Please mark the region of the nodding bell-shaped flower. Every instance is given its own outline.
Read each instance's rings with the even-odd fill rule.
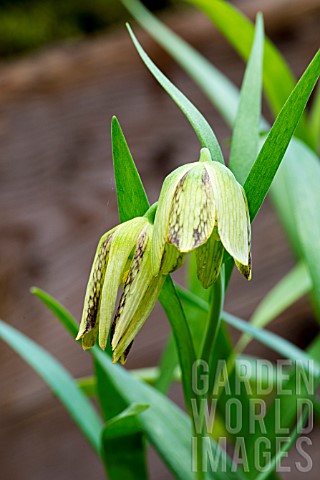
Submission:
[[[167,249],[175,247],[179,252],[184,253],[196,250],[197,270],[198,277],[203,287],[207,288],[214,283],[218,276],[223,257],[224,249],[233,257],[239,270],[247,279],[251,279],[251,228],[246,197],[242,186],[238,183],[230,170],[219,162],[212,161],[208,148],[201,149],[199,162],[192,163],[179,167],[166,178],[161,191],[154,223],[154,230],[151,253],[152,268],[154,275],[163,271],[163,256]]]
[[[165,279],[165,275],[161,274],[155,277],[151,267],[151,246],[154,227],[152,223],[156,206],[151,207],[144,217],[137,217],[118,226],[103,235],[99,242],[90,275],[85,297],[83,312],[77,339],[82,338],[83,349],[88,349],[94,346],[98,335],[99,337],[99,344],[102,349],[106,348],[109,333],[110,333],[114,362],[120,360],[124,364],[134,338],[153,309]],[[166,264],[168,273],[177,267],[181,261],[181,253],[178,259],[176,255],[167,255]],[[119,303],[116,310],[118,290],[122,282],[123,288]]]

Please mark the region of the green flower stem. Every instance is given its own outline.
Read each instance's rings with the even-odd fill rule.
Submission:
[[[224,271],[223,267],[220,271],[219,277],[212,287],[211,298],[207,329],[202,345],[200,359],[207,363],[209,367],[209,378],[213,378],[211,365],[214,363],[214,358],[212,355],[216,341],[220,325],[221,314],[224,302]],[[206,432],[205,425],[203,425],[203,431],[199,434],[197,434],[197,467],[195,475],[196,480],[202,480],[206,477],[202,467],[203,447],[203,439],[208,433]],[[211,384],[208,391],[211,392]]]
[[[195,475],[195,479],[198,480],[205,480],[205,473],[203,470],[202,462],[203,452],[203,438],[202,433],[201,435],[197,435],[197,452],[196,456],[197,462]]]
[[[200,357],[203,361],[207,362],[210,368],[212,358],[212,354],[216,341],[220,325],[221,319],[221,314],[223,307],[224,303],[225,289],[225,280],[224,269],[222,266],[219,276],[217,280],[214,284],[212,288],[212,294],[210,304],[208,319],[207,330],[204,338]]]

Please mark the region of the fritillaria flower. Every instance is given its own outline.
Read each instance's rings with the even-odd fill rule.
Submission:
[[[246,197],[243,189],[229,169],[220,163],[212,161],[209,150],[204,147],[200,153],[199,162],[186,164],[173,171],[165,180],[161,191],[154,223],[154,230],[151,253],[152,270],[155,276],[162,269],[164,252],[170,247],[175,247],[179,252],[184,253],[195,250],[197,261],[197,276],[205,289],[215,282],[219,273],[223,257],[224,249],[233,257],[239,270],[249,280],[251,276],[251,261],[250,246],[251,230]]]
[[[168,249],[168,253],[164,262],[164,273],[154,276],[151,267],[151,259],[150,254],[153,232],[154,205],[144,217],[137,217],[118,226],[103,235],[98,245],[87,287],[82,318],[77,339],[82,338],[82,343],[84,350],[93,347],[98,336],[100,348],[105,349],[110,331],[111,333],[111,344],[113,352],[113,362],[120,360],[124,363],[133,340],[151,312],[156,302],[167,273],[178,267],[181,262],[181,254],[174,249]],[[119,303],[116,310],[118,290],[122,282],[123,288]]]

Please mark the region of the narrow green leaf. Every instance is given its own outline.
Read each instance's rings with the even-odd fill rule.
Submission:
[[[242,85],[236,120],[234,126],[231,145],[229,166],[235,175],[238,181],[243,184],[256,158],[258,149],[260,120],[261,112],[262,75],[264,35],[263,18],[261,14],[257,15],[255,36],[249,60],[246,69]]]
[[[218,0],[186,0],[201,9],[214,23],[215,25],[228,40],[239,54],[246,60],[248,60],[254,36],[254,25],[230,3]],[[281,54],[270,40],[266,38],[264,48],[263,82],[267,99],[274,116],[278,115],[293,88],[295,84],[295,79],[293,74],[285,60]],[[299,127],[297,133],[301,138],[308,140],[309,136],[305,117]]]
[[[142,433],[139,418],[139,414],[147,409],[149,405],[131,404],[130,406],[107,422],[102,433],[102,450],[104,459],[108,473],[108,478],[116,480],[122,479],[129,480],[146,480],[148,476],[145,449],[145,442]]]
[[[33,368],[33,369],[47,384],[62,403],[98,455],[100,455],[100,439],[102,428],[102,422],[90,402],[77,386],[74,380],[59,362],[41,347],[20,332],[0,320],[0,338],[4,341]]]
[[[113,116],[111,129],[112,143],[112,150],[114,171],[116,186],[120,222],[124,222],[138,216],[143,216],[149,207],[149,203],[139,175],[118,120]]]
[[[212,159],[219,162],[224,163],[222,153],[218,142],[213,131],[207,121],[194,105],[192,104],[178,88],[174,86],[156,66],[145,52],[129,26],[128,29],[133,42],[141,58],[147,67],[164,89],[175,102],[188,119],[198,137],[200,144],[209,149]]]
[[[273,333],[264,329],[256,327],[241,319],[224,311],[222,314],[222,320],[237,329],[248,334],[261,343],[267,346],[271,349],[277,352],[284,357],[294,360],[300,361],[302,365],[308,367],[308,362],[310,361],[310,357],[305,352],[294,345],[292,343]],[[178,292],[179,296],[185,300],[197,306],[201,309],[208,312],[209,310],[209,304],[200,298],[179,286]],[[320,363],[315,365],[315,375],[320,376]]]
[[[59,319],[62,324],[71,335],[75,338],[78,332],[78,326],[74,318],[68,310],[64,307],[54,298],[42,289],[35,287],[31,288],[31,293],[38,297],[47,307]]]
[[[141,2],[136,0],[120,0],[132,15],[149,34],[153,38],[166,50],[170,53],[177,63],[181,65],[192,79],[196,83],[215,106],[229,125],[233,124],[235,119],[238,102],[239,93],[237,87],[223,74],[216,68],[204,57],[191,46],[172,31],[147,10]]]
[[[149,405],[143,404],[133,403],[123,411],[119,414],[108,421],[105,425],[103,435],[107,438],[121,437],[125,435],[134,433],[141,432],[141,427],[139,422],[137,416],[149,408]]]
[[[222,319],[230,325],[237,329],[250,335],[260,342],[277,352],[284,357],[295,361],[299,361],[304,368],[309,369],[310,367],[309,363],[311,359],[306,353],[285,339],[267,330],[255,327],[251,325],[247,322],[237,317],[226,312],[223,312]],[[320,377],[320,363],[314,363],[314,370],[315,376]]]
[[[313,59],[302,76],[286,102],[274,123],[264,143],[244,185],[248,201],[251,221],[253,220],[259,209],[268,191],[293,134],[319,76],[320,72],[320,52],[318,52]]]
[[[309,120],[309,126],[311,133],[313,143],[312,144],[313,149],[319,154],[320,146],[320,83],[318,86],[313,102],[310,113]]]
[[[319,260],[320,242],[320,218],[319,214],[320,194],[320,161],[310,149],[301,142],[297,140],[296,145],[296,158],[286,166],[287,170],[286,175],[286,189],[292,205],[292,212],[296,224],[301,247],[302,255],[307,266],[312,280],[315,296],[320,306],[320,264]],[[300,161],[303,157],[303,163]]]

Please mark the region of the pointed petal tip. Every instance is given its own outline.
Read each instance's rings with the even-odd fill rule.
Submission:
[[[124,355],[121,355],[120,359],[120,363],[123,365],[125,365],[127,360],[127,356],[123,354]]]
[[[246,265],[243,264],[239,262],[235,261],[237,267],[240,273],[249,281],[252,279],[252,268],[251,261]]]
[[[88,345],[82,342],[82,349],[85,351],[89,350],[94,346],[92,345]]]
[[[107,341],[106,340],[100,341],[99,339],[99,346],[101,350],[105,351],[107,345]]]

